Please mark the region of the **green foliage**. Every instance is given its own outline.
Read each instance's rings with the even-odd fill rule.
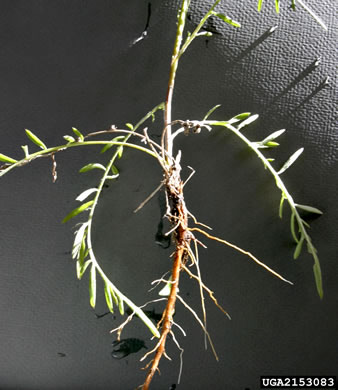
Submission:
[[[77,137],[77,141],[79,142],[83,142],[84,141],[84,137],[82,133],[77,129],[73,127],[72,130]]]
[[[79,170],[80,173],[84,173],[94,169],[100,169],[104,171],[105,171],[105,167],[101,164],[97,163],[91,163],[86,165]]]
[[[224,14],[220,13],[218,13],[213,11],[212,10],[211,15],[215,16],[225,22],[231,25],[232,26],[237,27],[237,28],[241,27],[240,23],[235,21],[229,17]]]
[[[33,133],[30,130],[26,129],[25,130],[27,136],[31,141],[42,149],[47,149],[47,146]]]
[[[312,256],[314,260],[314,274],[318,295],[323,298],[322,278],[319,259],[316,250],[306,229],[310,226],[301,217],[298,211],[298,208],[312,213],[321,214],[320,210],[311,206],[298,205],[292,198],[280,176],[283,173],[294,163],[303,152],[303,148],[298,149],[286,162],[279,171],[276,171],[271,164],[271,160],[265,157],[259,149],[266,148],[275,147],[279,144],[271,140],[275,139],[285,132],[285,129],[274,132],[261,141],[255,142],[250,141],[241,131],[244,121],[246,125],[257,119],[258,115],[252,115],[236,126],[233,125],[234,121],[237,122],[238,116],[226,121],[212,121],[208,120],[200,122],[200,125],[222,126],[227,128],[248,145],[250,149],[254,152],[263,163],[265,168],[268,169],[274,178],[277,186],[281,192],[281,199],[279,207],[279,216],[282,217],[283,205],[285,200],[287,201],[291,210],[290,227],[292,236],[296,244],[296,248],[294,254],[294,258],[298,258],[303,248],[303,242],[306,242],[308,251]]]
[[[91,206],[93,205],[94,201],[92,200],[90,201],[85,203],[70,212],[62,221],[62,223],[65,223],[74,217],[86,210]]]
[[[3,162],[11,164],[15,163],[19,162],[18,161],[12,158],[0,153],[0,161]]]

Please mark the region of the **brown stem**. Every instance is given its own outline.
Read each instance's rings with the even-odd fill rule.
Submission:
[[[162,320],[161,333],[160,340],[156,349],[155,355],[145,381],[142,387],[143,390],[148,390],[155,373],[158,369],[159,362],[165,353],[165,346],[168,334],[171,330],[177,297],[180,272],[184,262],[184,258],[188,250],[190,240],[187,235],[188,229],[188,213],[185,204],[183,194],[183,183],[180,177],[180,167],[177,165],[170,170],[170,174],[166,178],[166,192],[171,204],[170,216],[168,216],[172,224],[176,225],[178,220],[180,222],[174,232],[176,249],[172,267],[171,284],[171,288]]]
[[[177,292],[183,252],[184,252],[184,248],[178,248],[176,251],[174,260],[173,264],[172,275],[172,285],[170,294],[167,303],[163,320],[161,331],[161,336],[160,343],[158,347],[150,369],[148,373],[145,381],[142,388],[144,390],[148,390],[154,375],[158,368],[159,363],[165,351],[165,346],[167,337],[171,329],[177,296]]]

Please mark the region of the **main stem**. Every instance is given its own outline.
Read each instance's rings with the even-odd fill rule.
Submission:
[[[172,101],[177,68],[178,66],[179,55],[182,42],[183,35],[187,13],[190,4],[190,0],[183,0],[179,15],[178,16],[178,21],[176,37],[173,53],[172,55],[170,71],[166,99],[164,115],[164,124],[165,138],[164,136],[165,144],[164,146],[169,156],[172,156],[173,150],[173,145],[171,127],[172,118],[171,115]]]
[[[183,183],[180,177],[180,169],[179,162],[173,158],[173,143],[171,127],[172,117],[172,103],[175,81],[183,35],[187,13],[190,4],[190,0],[182,0],[182,4],[178,18],[178,23],[175,43],[172,57],[165,105],[164,118],[164,147],[167,157],[163,156],[168,164],[168,168],[165,174],[165,189],[168,201],[170,205],[170,215],[167,216],[173,226],[177,226],[174,232],[175,242],[176,248],[172,267],[171,282],[171,288],[166,307],[162,317],[161,336],[150,368],[145,381],[142,387],[143,390],[148,390],[151,382],[158,368],[160,360],[165,352],[165,348],[167,337],[171,330],[177,297],[178,287],[180,274],[183,258],[189,244],[185,239],[188,225],[188,214],[185,206],[183,192]]]

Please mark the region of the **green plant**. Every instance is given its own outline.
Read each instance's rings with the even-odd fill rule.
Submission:
[[[52,158],[53,164],[52,175],[54,182],[57,178],[56,161],[57,153],[76,147],[102,145],[102,154],[114,150],[106,165],[95,163],[88,164],[81,169],[81,173],[96,169],[103,172],[98,186],[87,189],[75,199],[82,204],[70,212],[62,221],[66,222],[88,211],[84,222],[80,223],[75,234],[72,256],[76,261],[77,278],[81,279],[87,269],[90,275],[89,293],[91,306],[96,307],[97,275],[102,279],[107,306],[112,313],[117,305],[122,316],[125,312],[124,305],[128,306],[130,313],[125,321],[116,329],[119,340],[123,329],[136,314],[141,319],[155,337],[159,339],[154,348],[143,356],[142,361],[154,353],[154,358],[149,362],[150,369],[142,388],[148,389],[162,357],[165,353],[165,344],[169,333],[180,349],[171,326],[175,323],[173,318],[177,299],[191,311],[203,329],[213,349],[216,359],[217,355],[207,329],[203,294],[207,293],[216,305],[227,315],[226,311],[221,307],[210,289],[203,283],[199,265],[198,245],[204,245],[197,239],[197,233],[231,247],[246,255],[258,264],[282,280],[291,283],[266,265],[249,252],[227,241],[214,236],[207,232],[208,227],[198,222],[188,209],[184,197],[184,183],[181,178],[181,152],[176,153],[174,146],[176,137],[182,134],[199,134],[201,130],[212,131],[214,127],[221,127],[233,133],[253,151],[273,177],[281,194],[279,215],[282,219],[284,202],[288,204],[291,210],[290,227],[296,246],[293,258],[300,256],[304,243],[314,260],[313,269],[318,293],[321,298],[323,293],[320,265],[316,250],[308,233],[308,224],[300,215],[299,210],[320,214],[321,211],[313,207],[296,203],[280,177],[300,156],[303,149],[297,150],[280,169],[275,169],[270,158],[265,157],[263,153],[264,149],[278,147],[276,140],[285,130],[276,131],[260,141],[250,141],[241,130],[257,119],[258,115],[243,113],[227,120],[213,120],[209,119],[219,106],[213,107],[202,119],[192,120],[172,120],[172,101],[177,69],[180,59],[195,38],[211,34],[201,30],[208,18],[213,16],[236,28],[241,25],[229,17],[215,10],[220,0],[215,1],[193,32],[184,37],[185,22],[191,0],[183,0],[178,14],[177,31],[171,63],[166,100],[150,111],[135,125],[127,123],[125,128],[118,128],[114,126],[108,130],[91,133],[84,135],[78,129],[72,128],[73,134],[63,136],[67,143],[49,148],[32,131],[26,130],[27,137],[42,150],[30,154],[27,144],[23,147],[24,157],[18,160],[0,153],[0,160],[4,163],[0,168],[0,177],[13,169],[27,164],[40,157]],[[140,207],[162,188],[166,194],[167,206],[166,216],[172,227],[166,235],[173,234],[175,245],[175,249],[170,278],[158,280],[158,284],[165,284],[160,294],[167,302],[161,321],[155,325],[139,306],[132,302],[115,284],[106,274],[97,260],[92,243],[92,224],[96,209],[106,181],[117,179],[119,172],[115,162],[123,156],[125,148],[135,149],[145,153],[154,158],[163,170],[163,180],[158,187]],[[200,290],[203,319],[200,319],[192,308],[188,306],[178,292],[180,271],[184,271],[198,282]],[[157,143],[149,137],[145,124],[154,119],[157,111],[164,111],[164,122],[161,143]],[[109,141],[96,138],[112,133],[115,137]],[[187,266],[189,261],[195,268],[195,274]],[[279,1],[276,1],[276,10],[279,11]],[[193,227],[188,226],[191,220],[195,223]],[[258,1],[258,8],[262,7],[262,1]],[[139,139],[144,145],[136,143]]]

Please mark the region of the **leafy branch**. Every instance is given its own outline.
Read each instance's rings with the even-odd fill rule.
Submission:
[[[276,186],[281,190],[281,198],[279,210],[279,215],[282,219],[283,206],[285,199],[289,205],[291,211],[290,226],[292,236],[296,244],[296,248],[294,252],[294,259],[298,258],[302,249],[304,241],[306,242],[308,251],[312,256],[314,260],[313,270],[317,289],[320,298],[323,298],[322,278],[320,264],[316,249],[313,244],[311,239],[306,229],[310,226],[300,215],[298,210],[302,210],[308,212],[318,214],[323,214],[320,210],[314,207],[296,203],[283,182],[281,176],[298,158],[302,153],[304,149],[302,148],[296,151],[284,164],[278,171],[272,166],[270,158],[266,158],[261,151],[261,149],[273,148],[279,145],[275,140],[286,131],[284,129],[274,132],[261,141],[257,142],[250,141],[240,130],[245,126],[257,119],[259,115],[251,115],[247,113],[235,117],[228,121],[216,121],[206,120],[199,122],[199,126],[221,126],[230,130],[246,144],[257,156],[262,162],[267,170],[271,173],[275,180]],[[246,117],[244,116],[249,116],[236,126],[233,124]]]
[[[328,30],[327,26],[317,14],[302,0],[291,0],[291,8],[296,11],[296,3],[297,3],[315,20],[324,30]],[[280,0],[275,0],[275,9],[278,14],[280,11]],[[258,0],[257,7],[257,11],[261,11],[263,3],[263,0]]]

